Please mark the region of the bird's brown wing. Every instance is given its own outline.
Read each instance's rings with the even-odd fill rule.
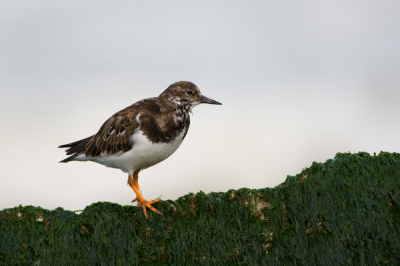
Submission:
[[[134,130],[139,127],[139,123],[137,122],[136,117],[139,113],[137,109],[132,105],[118,112],[111,117],[104,123],[100,129],[88,142],[85,146],[85,155],[95,157],[93,156],[98,156],[102,153],[113,154],[122,151],[127,151],[132,148],[132,144],[130,138],[134,134]]]
[[[134,132],[135,129],[139,127],[139,123],[137,122],[136,117],[139,113],[138,108],[134,108],[141,104],[137,103],[118,112],[111,117],[104,123],[96,134],[90,137],[71,143],[59,146],[59,148],[70,148],[66,150],[66,154],[71,156],[61,161],[62,162],[69,162],[79,155],[82,154],[93,157],[98,156],[102,153],[113,154],[122,151],[127,151],[133,148],[130,138]]]
[[[98,156],[102,153],[113,154],[123,151],[129,151],[132,147],[131,137],[134,133],[135,129],[140,126],[136,119],[137,115],[143,112],[144,117],[142,123],[147,128],[156,128],[155,121],[146,116],[146,112],[150,111],[154,114],[160,114],[160,109],[157,98],[149,98],[138,102],[118,112],[111,117],[104,123],[96,134],[90,137],[72,143],[59,146],[61,148],[70,148],[66,150],[67,155],[73,155],[60,162],[69,162],[79,155],[82,154],[93,157]]]

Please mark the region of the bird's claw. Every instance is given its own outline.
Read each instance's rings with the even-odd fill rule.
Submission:
[[[137,201],[137,206],[142,206],[144,215],[146,219],[148,219],[147,212],[147,211],[146,207],[150,209],[152,211],[159,215],[163,216],[163,213],[154,208],[151,204],[153,204],[157,202],[161,202],[162,200],[158,198],[154,200],[150,201],[145,201],[147,200],[140,201],[138,197],[131,201],[133,202]]]

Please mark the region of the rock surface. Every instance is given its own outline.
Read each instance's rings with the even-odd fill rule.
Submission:
[[[225,193],[200,193],[186,195],[175,201],[164,201],[153,205],[164,213],[163,217],[151,213],[146,221],[140,208],[104,202],[94,203],[79,214],[59,208],[51,211],[37,207],[29,206],[6,209],[0,212],[0,265],[293,265],[400,265],[400,154],[382,152],[378,156],[360,152],[356,154],[337,154],[335,158],[322,163],[314,163],[296,176],[289,176],[285,182],[275,188],[231,190]]]

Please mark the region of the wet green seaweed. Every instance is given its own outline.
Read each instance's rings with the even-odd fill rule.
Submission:
[[[0,265],[400,265],[400,154],[383,152],[378,155],[360,152],[356,154],[337,154],[335,158],[322,163],[314,163],[296,176],[289,176],[284,183],[274,188],[231,190],[225,193],[191,193],[176,200],[156,203],[155,207],[165,213],[163,217],[151,213],[146,221],[140,208],[104,202],[95,203],[87,207],[79,214],[59,208],[52,211],[32,206],[21,206],[0,211]]]

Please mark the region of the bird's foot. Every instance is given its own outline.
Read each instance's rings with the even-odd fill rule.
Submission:
[[[151,201],[147,201],[144,199],[140,200],[137,196],[132,202],[138,201],[137,202],[137,206],[142,206],[144,215],[146,219],[148,219],[146,207],[148,208],[155,213],[160,215],[163,216],[163,213],[159,211],[152,206],[150,205],[161,201],[159,198]]]
[[[132,204],[133,202],[137,202],[137,206],[141,206],[142,205],[141,202],[137,196],[136,198],[132,200]],[[162,195],[160,195],[156,200],[150,201],[150,204],[154,204],[153,203],[162,201],[161,199]]]
[[[146,219],[148,219],[146,207],[147,208],[159,215],[163,216],[163,213],[155,209],[151,204],[161,201],[160,197],[156,199],[151,201],[147,201],[143,198],[138,182],[138,175],[139,171],[135,171],[132,177],[131,174],[128,178],[128,183],[130,186],[134,191],[137,197],[131,202],[133,202],[137,201],[137,206],[142,206],[144,215]]]

